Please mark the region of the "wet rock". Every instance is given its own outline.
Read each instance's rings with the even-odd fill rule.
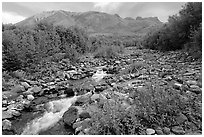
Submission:
[[[68,95],[66,96],[69,97],[76,95],[75,94],[74,90],[72,89],[74,88],[67,88],[64,90],[64,94]]]
[[[25,90],[24,86],[18,85],[14,87],[11,91],[11,92],[20,93],[24,92]]]
[[[80,106],[89,102],[90,100],[90,96],[91,98],[92,94],[93,93],[89,92],[87,93],[83,95],[82,95],[78,98],[77,99],[74,105],[79,106]]]
[[[30,101],[34,100],[35,99],[33,95],[27,95],[27,99]]]
[[[31,87],[27,82],[21,82],[21,85],[24,86],[24,87],[26,90]]]
[[[6,119],[2,121],[2,124],[3,130],[11,130],[12,125],[11,121],[10,121]]]
[[[36,105],[45,103],[49,100],[48,99],[47,97],[39,97],[35,99],[32,101],[33,102],[31,103]]]
[[[163,129],[163,133],[167,135],[168,135],[172,132],[170,132],[170,128],[164,127]]]
[[[150,128],[148,128],[147,130],[146,128],[146,133],[147,135],[151,135],[155,134],[155,130]]]
[[[81,118],[83,120],[87,118],[91,118],[90,114],[88,113],[90,112],[84,111],[79,114],[79,118]]]
[[[64,114],[63,117],[63,121],[66,125],[71,126],[72,126],[74,122],[75,122],[78,117],[78,109],[75,107],[71,106]]]
[[[175,126],[171,128],[171,129],[174,134],[181,135],[185,134],[185,133],[184,129],[180,126]]]

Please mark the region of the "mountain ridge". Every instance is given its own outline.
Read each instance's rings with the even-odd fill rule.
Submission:
[[[124,34],[131,35],[140,34],[144,33],[150,28],[162,25],[163,23],[156,17],[143,18],[141,17],[133,18],[129,17],[123,18],[121,17],[117,14],[110,14],[103,12],[94,11],[82,12],[73,12],[61,10],[54,10],[52,11],[46,11],[39,13],[27,18],[24,20],[15,24],[16,26],[25,27],[32,27],[36,25],[37,23],[41,22],[45,22],[53,24],[55,26],[60,26],[67,27],[76,26],[81,27],[86,29],[89,34],[98,33],[104,34],[107,33],[113,34],[114,33]],[[143,28],[145,32],[140,33]]]

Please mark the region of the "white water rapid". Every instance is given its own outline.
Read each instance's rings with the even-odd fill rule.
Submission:
[[[93,79],[97,82],[98,82],[104,78],[106,76],[110,74],[108,74],[102,70],[100,69],[98,70],[97,71],[92,77],[92,79]]]
[[[38,135],[40,131],[41,132],[44,131],[50,128],[56,124],[62,117],[63,115],[68,109],[72,104],[73,103],[76,101],[77,97],[78,96],[75,96],[71,98],[66,98],[49,102],[46,107],[46,111],[47,110],[42,117],[39,117],[35,119],[28,123],[23,132],[22,131],[22,135]]]

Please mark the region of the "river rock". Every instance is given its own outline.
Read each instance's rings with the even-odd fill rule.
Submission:
[[[8,119],[13,117],[12,113],[8,111],[2,111],[2,119]]]
[[[191,85],[190,87],[190,91],[196,93],[196,94],[200,94],[202,91],[202,90],[199,86],[195,85]]]
[[[164,127],[163,130],[164,134],[169,135],[170,133],[170,128]]]
[[[76,95],[75,94],[74,90],[72,89],[74,88],[67,88],[64,90],[64,94],[68,95],[66,96],[69,97]]]
[[[91,96],[91,100],[94,101],[99,101],[100,99],[100,94],[94,94]]]
[[[24,86],[24,87],[26,90],[31,87],[27,82],[21,82],[21,85]]]
[[[10,121],[6,119],[2,121],[2,124],[3,130],[11,130],[12,125],[11,121]]]
[[[87,118],[91,118],[90,114],[88,113],[90,112],[84,111],[79,114],[79,118],[81,118],[83,120]]]
[[[180,114],[177,115],[179,116],[176,116],[175,121],[178,122],[176,123],[180,125],[181,124],[188,120],[188,119],[184,114],[180,113]]]
[[[34,100],[35,99],[33,95],[27,95],[27,99],[30,101]]]
[[[176,83],[174,83],[173,87],[178,90],[180,90],[182,86],[182,84]]]
[[[186,134],[185,133],[184,129],[180,126],[173,126],[175,127],[171,127],[173,128],[171,129],[173,133],[180,135]]]
[[[11,88],[11,92],[20,93],[24,92],[25,90],[24,86],[18,85],[16,85],[12,90]]]
[[[146,128],[146,133],[147,135],[151,135],[155,134],[155,130],[150,128],[148,128],[147,130]]]
[[[78,117],[78,109],[76,107],[72,106],[64,113],[63,117],[63,121],[66,125],[71,126],[72,126],[72,125],[76,120]]]

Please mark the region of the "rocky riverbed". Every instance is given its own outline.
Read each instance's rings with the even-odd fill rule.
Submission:
[[[122,106],[127,110],[131,108],[131,107],[137,99],[134,95],[135,92],[146,93],[149,85],[155,90],[159,90],[159,89],[170,92],[173,91],[179,93],[179,100],[192,101],[196,104],[196,112],[193,110],[185,111],[181,111],[175,116],[174,120],[175,124],[163,126],[153,126],[152,124],[148,126],[144,125],[142,134],[152,135],[157,134],[202,134],[202,65],[201,61],[195,61],[189,56],[181,51],[162,53],[157,51],[142,49],[127,48],[123,54],[114,59],[97,59],[90,55],[82,57],[79,63],[72,65],[66,60],[63,60],[57,63],[49,62],[52,67],[52,71],[43,72],[47,75],[40,79],[35,80],[25,79],[7,79],[3,77],[2,108],[2,124],[3,134],[20,134],[24,133],[27,126],[32,122],[43,117],[47,114],[51,114],[56,121],[52,123],[42,130],[37,131],[32,133],[27,130],[26,134],[58,135],[71,134],[83,135],[86,134],[91,134],[92,122],[92,118],[95,113],[99,111],[99,106],[105,102],[111,103],[118,99],[122,102]],[[70,108],[68,105],[73,98],[76,100],[71,101]],[[66,107],[66,110],[61,110]],[[64,102],[61,100],[67,100]]]

